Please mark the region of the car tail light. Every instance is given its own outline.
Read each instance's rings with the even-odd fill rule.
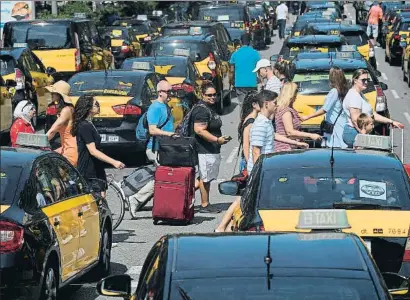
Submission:
[[[183,84],[176,84],[172,86],[173,90],[179,90],[183,89],[186,93],[190,93],[194,92],[194,90],[193,86],[190,85],[185,83],[181,83]]]
[[[404,254],[403,258],[403,262],[410,262],[410,228],[409,228],[407,241],[406,241]]]
[[[51,105],[47,107],[46,111],[46,115],[48,115],[52,116],[57,115],[57,110],[58,112],[57,105]]]
[[[151,41],[151,36],[148,36],[144,38],[144,42],[145,41],[148,42],[146,41]]]
[[[245,31],[248,32],[249,32],[249,22],[245,22]]]
[[[117,105],[112,107],[112,108],[117,114],[122,115],[140,115],[141,113],[141,108],[135,105],[129,104],[126,105],[124,104],[120,105]]]
[[[23,73],[20,69],[16,68],[15,69],[15,76],[16,86],[16,90],[20,90],[25,88],[25,77]]]
[[[16,224],[6,221],[0,221],[0,253],[5,253],[14,252],[20,249],[23,244],[24,240],[23,233],[24,229]]]
[[[258,226],[252,227],[247,230],[247,232],[258,232],[265,231],[265,229],[263,225]]]
[[[401,38],[402,37],[398,34],[394,35],[394,37],[395,40],[400,40]]]
[[[130,51],[129,45],[124,42],[123,43],[121,47],[121,51],[122,53],[126,53]]]
[[[409,177],[410,175],[410,164],[403,164],[404,167],[408,175]]]
[[[383,91],[381,87],[377,86],[376,87],[376,112],[380,112],[385,111],[387,107],[387,103],[386,96],[385,96]]]

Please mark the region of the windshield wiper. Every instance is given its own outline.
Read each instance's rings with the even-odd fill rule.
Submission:
[[[185,300],[192,300],[188,295],[187,293],[182,287],[178,286],[178,290],[181,297]]]
[[[399,210],[403,209],[399,206],[389,205],[384,205],[368,203],[345,202],[336,202],[334,203],[333,204],[333,208],[337,208],[354,209],[395,209]]]

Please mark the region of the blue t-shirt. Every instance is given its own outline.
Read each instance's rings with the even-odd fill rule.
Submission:
[[[147,117],[148,125],[155,125],[159,127],[166,121],[168,113],[168,109],[171,112],[170,108],[167,108],[167,104],[162,103],[155,100],[149,107],[147,113]],[[173,127],[174,120],[172,114],[167,122],[161,129],[161,130],[169,132],[174,132],[174,125]],[[155,149],[152,149],[153,138],[152,136],[147,146],[148,149],[151,149],[154,151],[158,150],[158,139],[156,139],[155,145]]]
[[[252,87],[257,88],[257,73],[251,72],[255,69],[257,62],[261,59],[260,54],[256,50],[249,46],[243,46],[231,55],[230,64],[233,64],[235,67],[235,87]]]
[[[341,113],[342,107],[342,103],[339,98],[338,92],[336,88],[332,88],[326,97],[323,107],[326,113],[325,118],[326,121],[334,125],[333,134],[324,133],[325,138],[322,142],[322,146],[327,147],[346,148],[347,146],[343,140],[343,133],[344,127],[347,122],[346,116],[344,112]]]

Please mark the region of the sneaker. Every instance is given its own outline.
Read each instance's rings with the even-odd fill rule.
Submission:
[[[137,218],[137,213],[140,209],[142,207],[143,203],[139,201],[135,198],[134,197],[132,201],[130,201],[130,207],[129,211],[133,219]]]
[[[200,206],[199,211],[198,209],[198,213],[204,213],[213,214],[217,214],[221,212],[222,210],[216,208],[209,204],[205,207]]]

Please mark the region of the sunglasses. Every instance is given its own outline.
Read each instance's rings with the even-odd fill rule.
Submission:
[[[100,108],[100,103],[97,101],[95,101],[93,105],[94,106],[98,108]]]
[[[363,78],[365,79],[360,79],[360,81],[364,84],[368,84],[369,80],[368,78]]]
[[[165,93],[169,95],[170,94],[172,90],[162,90],[158,91],[161,92]]]
[[[213,94],[205,94],[205,96],[210,97],[216,97],[217,94],[215,93],[211,93]]]

